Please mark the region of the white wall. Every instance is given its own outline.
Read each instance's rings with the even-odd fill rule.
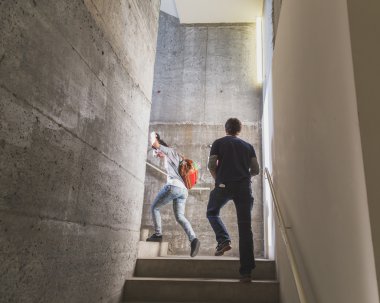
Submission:
[[[257,17],[262,17],[263,0],[184,0],[175,0],[179,17],[181,23],[189,24],[198,23],[202,23],[206,24],[211,23],[254,23]]]
[[[160,10],[166,13],[178,18],[178,14],[176,6],[175,0],[161,0],[161,3]]]
[[[262,135],[263,157],[263,169],[267,168],[272,171],[271,145],[271,141],[273,136],[273,120],[272,97],[272,82],[267,83],[267,92],[264,98],[263,114]],[[272,196],[268,182],[264,180],[263,185],[263,212],[264,220],[265,242],[265,257],[271,259],[275,259],[275,248],[274,244],[275,240],[274,225],[273,219],[274,217]]]
[[[307,292],[311,302],[325,303],[379,303],[372,241],[371,236],[359,125],[347,8],[346,1],[317,0],[304,1],[284,1],[280,17],[273,62],[273,110],[274,132],[272,144],[272,156],[274,184],[288,224],[293,227],[291,240],[296,249],[303,277],[312,290]],[[286,284],[284,279],[291,279],[286,258],[279,258],[280,279],[281,287]],[[295,302],[288,298],[292,295],[281,289],[282,302]],[[283,256],[283,247],[279,246],[278,256]]]
[[[262,25],[263,57],[263,103],[262,126],[263,165],[263,169],[267,168],[272,172],[271,144],[273,133],[272,87],[271,74],[273,51],[273,24],[272,13],[273,5],[272,0],[264,2]],[[275,259],[275,251],[274,242],[275,240],[273,216],[273,202],[268,182],[264,180],[263,185],[263,212],[264,220],[265,242],[265,257],[272,259]]]

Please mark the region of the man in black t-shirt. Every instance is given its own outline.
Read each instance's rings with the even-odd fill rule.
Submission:
[[[259,173],[259,167],[255,151],[252,145],[237,137],[241,130],[241,122],[235,118],[229,118],[225,124],[226,136],[215,141],[212,145],[208,164],[208,168],[215,181],[215,189],[211,191],[207,208],[207,217],[215,233],[218,244],[216,248],[215,255],[220,257],[225,252],[231,249],[231,240],[226,228],[219,215],[221,209],[229,200],[233,200],[236,208],[237,214],[239,237],[240,269],[239,271],[241,276],[240,281],[245,282],[251,282],[251,272],[255,265],[253,246],[253,237],[251,225],[251,213],[253,205],[253,198],[251,186],[251,177]]]

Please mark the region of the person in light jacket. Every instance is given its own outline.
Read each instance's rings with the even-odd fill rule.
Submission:
[[[182,159],[182,157],[173,149],[168,146],[160,137],[157,133],[153,132],[151,135],[151,142],[156,157],[164,158],[165,162],[165,166],[167,173],[167,181],[156,197],[151,207],[152,219],[154,224],[155,232],[145,240],[147,241],[162,242],[162,229],[160,212],[160,208],[165,205],[173,201],[173,208],[176,221],[179,223],[184,230],[190,242],[190,256],[195,257],[198,253],[200,245],[200,241],[196,236],[190,223],[185,216],[185,206],[188,195],[188,190],[185,185],[182,178],[179,173],[179,165]]]

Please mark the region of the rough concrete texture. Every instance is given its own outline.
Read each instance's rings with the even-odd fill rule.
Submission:
[[[230,116],[237,116],[244,122],[256,122],[261,120],[261,89],[256,86],[256,67],[255,24],[181,26],[176,18],[161,12],[157,47],[151,119],[152,122],[184,122],[214,124],[224,123]]]
[[[224,123],[230,116],[235,116],[242,120],[245,125],[242,132],[242,138],[253,144],[260,160],[261,156],[261,89],[256,86],[255,24],[203,25],[181,26],[177,18],[161,12],[157,48],[150,129],[159,132],[167,143],[201,165],[199,187],[213,187],[213,180],[206,168],[210,150],[209,146],[216,139],[224,135]],[[191,191],[186,206],[186,214],[201,242],[200,255],[212,255],[216,245],[215,236],[206,217],[206,208],[210,191]],[[187,254],[189,250],[189,242],[181,227],[175,221],[171,204],[162,209],[164,240],[169,242],[169,254]],[[253,213],[253,222],[255,253],[257,257],[264,257],[263,225],[262,182],[261,175],[253,178],[255,202]],[[150,206],[156,195],[165,182],[165,177],[147,166],[142,226],[152,228]],[[238,256],[238,234],[235,208],[232,201],[222,211],[222,216],[231,234],[234,249],[228,254]],[[149,153],[148,160],[162,168],[163,166]]]
[[[120,298],[125,278],[132,274],[137,253],[144,186],[146,148],[151,102],[151,92],[158,21],[159,1],[112,1],[67,1],[0,1],[0,199],[0,296],[2,302],[108,302]],[[144,60],[144,70],[139,68]]]

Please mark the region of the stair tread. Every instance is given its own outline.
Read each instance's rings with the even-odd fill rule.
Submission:
[[[225,257],[205,256],[198,256],[194,257],[186,256],[177,256],[173,255],[171,256],[153,257],[149,257],[137,258],[140,260],[189,260],[200,261],[204,260],[211,261],[239,261],[239,257]],[[276,261],[269,259],[255,259],[256,262],[272,262],[274,263]]]
[[[209,282],[236,283],[242,283],[237,279],[225,279],[205,278],[176,278],[156,277],[133,277],[126,279],[127,282],[131,280],[136,281],[164,281],[183,282],[187,282],[191,281],[196,282]],[[271,283],[278,284],[278,280],[252,280],[252,282],[257,283]]]
[[[149,277],[172,278],[196,278],[219,279],[239,279],[239,274],[238,270],[239,266],[239,258],[224,257],[220,258],[216,257],[209,257],[193,258],[185,256],[176,256],[174,257],[163,257],[138,259],[136,264],[135,273],[134,272],[135,277]],[[252,272],[253,279],[258,280],[277,280],[276,274],[275,261],[266,259],[258,259],[256,262],[256,267]]]

